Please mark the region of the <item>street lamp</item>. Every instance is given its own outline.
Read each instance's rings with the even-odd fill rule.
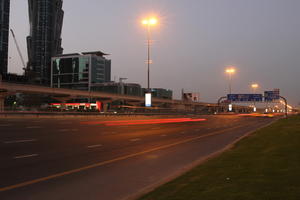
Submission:
[[[236,70],[235,69],[234,67],[230,67],[228,68],[224,71],[228,74],[229,78],[229,94],[233,93],[232,92],[231,81],[232,83],[232,74],[234,74]],[[231,102],[230,100],[230,105],[229,103],[228,108],[229,112],[231,112],[233,107]]]
[[[146,92],[150,92],[150,66],[151,62],[150,57],[150,53],[151,31],[151,27],[157,25],[158,21],[157,18],[153,17],[150,17],[142,20],[142,25],[146,26],[147,28],[147,87],[148,91]]]
[[[227,73],[229,77],[229,94],[233,93],[232,92],[232,88],[231,84],[232,80],[232,76],[235,72],[236,71],[235,68],[231,67],[229,68],[228,68],[224,71]]]
[[[256,83],[252,83],[254,84],[251,84],[251,88],[253,89],[253,93],[255,93],[256,89],[260,86]]]
[[[251,87],[253,90],[253,94],[255,94],[256,90],[259,86],[257,83],[253,83],[252,82]],[[255,100],[253,100],[253,104],[254,108],[253,106],[253,111],[256,112],[257,108],[256,110]]]

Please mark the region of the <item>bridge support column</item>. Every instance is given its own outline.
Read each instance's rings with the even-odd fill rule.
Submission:
[[[113,103],[112,102],[111,100],[103,100],[101,101],[100,99],[100,101],[102,104],[102,110],[103,112],[107,112],[109,107],[109,103]]]
[[[4,105],[5,97],[8,95],[5,93],[1,93],[0,91],[0,112],[4,112],[5,108],[4,110]]]
[[[4,97],[3,99],[0,95],[0,112],[4,112]]]
[[[103,103],[103,112],[107,112],[108,110],[108,102],[104,102],[106,103]]]

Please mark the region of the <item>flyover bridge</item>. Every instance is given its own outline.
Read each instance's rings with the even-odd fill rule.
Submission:
[[[0,112],[4,110],[4,100],[6,96],[11,95],[18,93],[39,94],[45,94],[50,95],[54,98],[62,102],[65,102],[70,99],[79,98],[89,98],[96,99],[102,102],[104,105],[110,102],[118,100],[122,100],[134,105],[135,104],[137,105],[143,103],[145,100],[145,98],[141,96],[135,96],[125,95],[110,93],[90,91],[74,90],[70,89],[56,88],[52,88],[43,86],[26,84],[20,84],[5,82],[0,82]],[[178,100],[171,100],[167,99],[153,98],[152,102],[154,106],[165,106],[169,108],[180,109],[178,110],[194,111],[201,110],[205,108],[217,110],[218,104],[205,103],[201,102],[190,102]]]

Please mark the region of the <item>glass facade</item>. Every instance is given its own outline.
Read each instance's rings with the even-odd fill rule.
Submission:
[[[91,63],[93,67],[91,69],[91,80],[92,84],[108,82],[112,81],[111,80],[111,60],[108,60],[103,57],[94,55],[91,55]]]
[[[8,59],[7,61],[8,55],[8,45],[9,39],[8,41],[9,31],[9,20],[10,4],[10,0],[0,0],[0,74],[7,74],[7,67]]]
[[[173,94],[172,90],[169,90],[161,88],[153,88],[151,89],[152,97],[157,98],[168,99],[172,99]]]
[[[173,93],[173,91],[171,90],[160,88],[151,88],[152,97],[157,98],[168,99],[172,99]],[[145,94],[147,90],[146,88],[143,88],[143,94]]]
[[[125,83],[117,82],[119,83],[113,82],[108,82],[110,83],[106,83],[95,85],[93,88],[94,91],[97,91],[111,93],[128,95],[135,96],[141,96],[142,94],[142,90],[140,85],[139,84],[131,83]]]
[[[110,81],[110,73],[111,68],[110,64],[110,60],[108,60],[103,57],[92,55],[77,55],[73,56],[69,56],[65,57],[64,56],[52,58],[52,79],[51,86],[55,88],[65,88],[83,90],[91,90],[93,87],[93,85]]]
[[[63,50],[61,46],[61,33],[62,29],[64,13],[62,9],[63,0],[28,0],[29,10],[30,34],[27,38],[28,57],[29,59],[28,63],[28,67],[26,71],[27,75],[31,80],[31,82],[43,84],[47,85],[50,84],[50,78],[51,57],[56,56],[62,54]]]

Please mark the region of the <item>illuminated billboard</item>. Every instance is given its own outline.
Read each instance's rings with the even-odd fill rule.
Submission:
[[[151,93],[145,93],[145,106],[147,107],[151,107],[151,101],[152,101],[151,97]]]

